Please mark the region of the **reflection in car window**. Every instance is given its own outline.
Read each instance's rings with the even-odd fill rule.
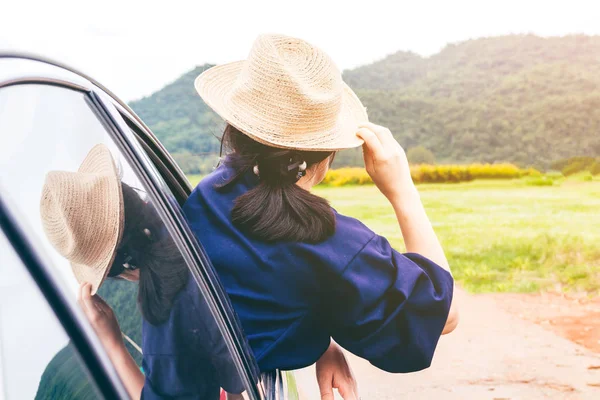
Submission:
[[[120,328],[133,344],[127,344],[130,353],[146,375],[144,390],[147,397],[175,396],[195,394],[176,392],[182,388],[207,394],[197,398],[219,399],[220,386],[232,393],[243,392],[237,370],[201,291],[189,274],[184,260],[146,193],[146,189],[123,157],[86,101],[85,94],[63,88],[39,85],[21,85],[0,89],[0,131],[12,133],[0,150],[0,163],[1,171],[0,182],[10,198],[19,200],[19,208],[56,267],[56,271],[72,290],[74,299],[79,285],[73,271],[78,273],[79,281],[94,281],[99,288],[98,294],[106,300],[118,318]],[[106,184],[108,179],[113,197],[95,193],[96,188]],[[173,286],[173,279],[179,291],[165,295],[164,286]],[[90,274],[90,266],[102,269],[100,274]],[[111,218],[95,218],[103,213],[114,213]],[[138,307],[138,292],[141,292],[142,307]],[[64,355],[54,348],[53,354],[59,358]],[[183,275],[174,271],[183,266]],[[133,282],[125,282],[122,278],[133,278]],[[145,355],[135,349],[139,346]],[[106,175],[106,168],[113,170]]]
[[[0,397],[10,399],[93,399],[98,398],[96,390],[88,376],[66,334],[34,282],[2,232],[0,232],[0,317]]]

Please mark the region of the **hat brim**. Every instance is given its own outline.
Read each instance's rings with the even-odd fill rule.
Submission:
[[[92,295],[95,294],[106,278],[116,254],[117,247],[121,239],[124,223],[123,209],[124,209],[121,185],[119,173],[111,154],[107,147],[101,143],[92,148],[79,168],[78,172],[85,173],[90,173],[107,176],[109,178],[106,192],[103,194],[108,197],[105,223],[108,223],[111,229],[109,237],[100,244],[99,252],[101,255],[93,265],[84,265],[72,262],[71,266],[78,283],[86,282],[92,284]]]
[[[267,135],[257,130],[255,125],[238,117],[236,110],[240,105],[236,104],[232,99],[231,92],[246,61],[239,61],[213,67],[205,71],[196,78],[195,87],[198,93],[210,108],[212,109],[228,123],[255,140],[264,144],[275,147],[311,151],[334,151],[358,147],[364,143],[356,134],[360,123],[369,122],[366,110],[356,95],[349,86],[342,82],[343,88],[342,103],[336,124],[331,130],[317,132],[311,132],[303,136],[291,135]]]

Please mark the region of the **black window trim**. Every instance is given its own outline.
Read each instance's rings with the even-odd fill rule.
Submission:
[[[171,155],[150,129],[139,117],[135,112],[128,107],[124,108],[120,102],[112,103],[118,110],[129,127],[133,130],[137,137],[141,139],[152,151],[169,170],[170,174],[172,174],[184,191],[189,195],[192,191],[192,187],[187,178],[175,161]]]
[[[129,137],[133,134],[117,109],[112,105],[110,97],[103,98],[100,92],[90,91],[90,99],[99,113],[99,117],[111,126],[113,139],[122,152],[138,177],[143,183],[159,214],[180,250],[190,269],[192,276],[206,297],[208,307],[213,313],[216,322],[222,334],[240,373],[250,399],[259,400],[264,398],[264,393],[259,383],[252,378],[253,362],[244,349],[244,338],[236,333],[241,332],[234,315],[229,311],[233,307],[224,303],[229,301],[213,271],[210,261],[202,246],[190,229],[181,211],[180,205],[171,201],[160,188],[160,183],[155,180],[155,176],[140,160],[135,149],[137,142],[133,143]],[[109,106],[113,107],[114,113],[110,111]]]
[[[191,193],[191,186],[183,173],[168,153],[160,147],[155,145],[153,138],[149,136],[125,114],[121,113],[121,117],[123,118],[150,159],[175,196],[181,207],[183,205]]]

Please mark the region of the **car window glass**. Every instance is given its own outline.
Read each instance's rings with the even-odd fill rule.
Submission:
[[[92,399],[99,398],[93,383],[89,378],[73,346],[54,314],[3,233],[0,231],[0,315],[0,398],[13,399]]]
[[[59,275],[75,296],[78,286],[73,271],[89,266],[89,252],[95,251],[94,260],[105,260],[96,253],[108,254],[110,260],[102,264],[103,271],[112,273],[115,269],[135,271],[137,260],[144,260],[138,272],[144,277],[147,296],[141,296],[143,307],[138,306],[138,290],[142,284],[111,277],[102,284],[98,292],[112,307],[128,340],[128,350],[157,387],[151,389],[159,393],[179,387],[200,391],[206,399],[219,399],[219,385],[236,394],[245,392],[237,369],[202,292],[190,276],[185,262],[141,181],[113,141],[87,99],[87,94],[60,87],[28,84],[0,89],[0,132],[6,133],[0,153],[0,186],[18,206],[20,212]],[[84,201],[91,209],[84,209],[75,201],[78,197],[95,196],[103,205],[100,212]],[[169,296],[152,285],[176,287],[175,295]],[[99,163],[98,149],[106,152],[113,163]],[[169,382],[168,369],[173,368],[181,382]],[[117,178],[106,174],[106,165],[116,167]],[[186,374],[193,359],[197,375]],[[107,189],[99,196],[97,186]],[[144,311],[153,318],[141,318]],[[145,352],[144,365],[139,349]],[[56,224],[59,237],[53,236]],[[168,273],[164,273],[164,265],[169,265]],[[80,176],[87,173],[83,184]],[[117,190],[121,196],[113,197]],[[53,206],[47,211],[49,201]]]

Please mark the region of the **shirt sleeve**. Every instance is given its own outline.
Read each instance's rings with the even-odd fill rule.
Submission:
[[[453,279],[450,273],[423,256],[413,253],[402,254],[392,249],[388,241],[383,237],[375,235],[346,267],[341,276],[342,282],[330,298],[332,329],[332,336],[340,345],[358,356],[366,359],[379,368],[389,372],[412,372],[424,369],[430,366],[436,346],[447,319],[453,294]]]

